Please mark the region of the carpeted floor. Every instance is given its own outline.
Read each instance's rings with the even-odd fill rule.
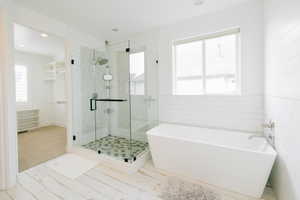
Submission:
[[[19,134],[18,135],[18,142],[19,164],[19,171],[23,171],[39,164],[57,157],[65,153],[66,151],[66,141],[67,143],[66,129],[62,127],[54,126],[49,126],[41,128],[35,130]]]

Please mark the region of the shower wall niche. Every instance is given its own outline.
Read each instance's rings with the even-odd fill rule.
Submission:
[[[156,63],[149,60],[151,56],[147,56],[149,51],[147,49],[137,50],[131,49],[127,46],[119,47],[108,45],[105,52],[96,51],[85,47],[81,47],[79,55],[81,62],[72,68],[73,92],[73,133],[74,145],[96,152],[101,156],[103,155],[126,162],[134,162],[142,155],[148,152],[148,144],[145,132],[157,124],[157,100],[155,75],[157,72],[157,67],[148,67]]]

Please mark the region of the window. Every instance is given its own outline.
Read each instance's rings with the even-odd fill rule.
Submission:
[[[145,93],[145,72],[144,74],[145,68],[145,57],[144,52],[136,52],[138,53],[134,53],[130,54],[130,67],[131,85],[131,94],[134,95],[144,95]]]
[[[229,31],[204,37],[178,41],[174,42],[173,48],[174,52],[175,77],[174,78],[174,94],[179,95],[191,95],[214,94],[238,94],[240,91],[239,62],[239,37],[240,33],[239,29]]]
[[[16,90],[16,102],[19,103],[27,103],[28,99],[28,91],[27,68],[24,66],[20,65],[16,65],[15,68],[15,72]]]

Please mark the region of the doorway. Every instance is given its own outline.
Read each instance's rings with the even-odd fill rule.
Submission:
[[[67,130],[66,132],[67,120],[66,79],[65,50],[64,41],[62,38],[43,32],[41,32],[19,24],[14,24],[15,62],[15,82],[16,88],[17,124],[19,170],[20,172],[64,154],[66,150],[67,140]]]

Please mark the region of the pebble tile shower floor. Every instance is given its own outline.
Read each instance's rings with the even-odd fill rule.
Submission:
[[[130,140],[126,138],[114,136],[107,136],[100,139],[91,142],[82,146],[84,147],[92,150],[99,151],[104,154],[115,157],[115,158],[124,160],[125,159],[129,159],[130,157]],[[137,157],[143,152],[147,149],[149,143],[136,140],[131,140],[131,143],[132,153],[134,157]]]

